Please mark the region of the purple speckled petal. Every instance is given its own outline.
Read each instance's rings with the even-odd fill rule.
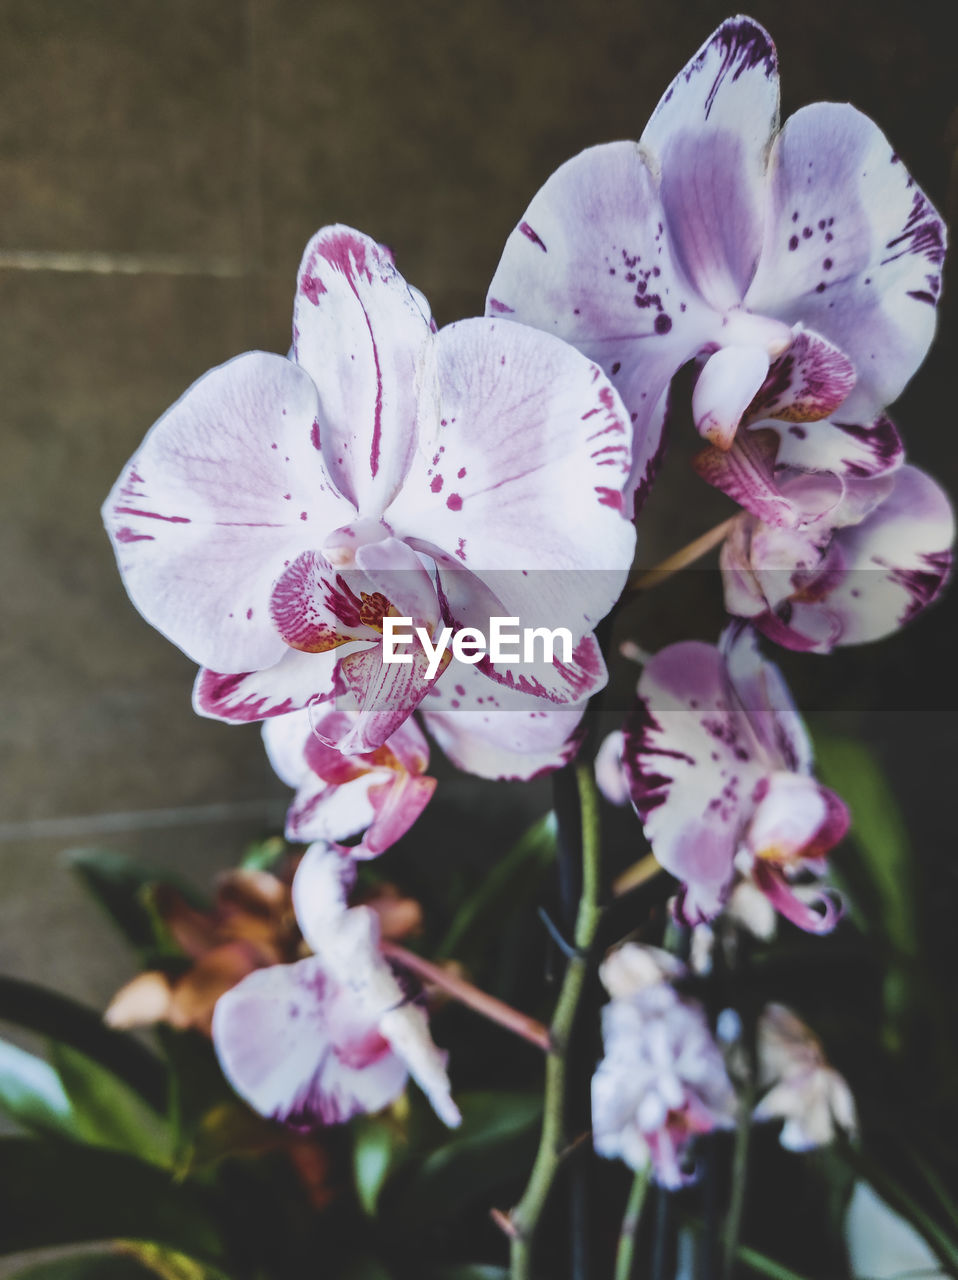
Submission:
[[[213,1040],[222,1069],[235,1090],[259,1113],[301,1128],[344,1122],[356,1114],[379,1111],[401,1093],[407,1080],[406,1065],[379,1031],[377,1018],[369,1016],[334,979],[316,955],[292,965],[279,965],[256,971],[219,999],[213,1015]]]
[[[738,502],[751,514],[768,525],[794,528],[818,521],[832,513],[841,501],[847,486],[840,476],[827,472],[805,475],[777,467],[777,457],[780,452],[778,433],[770,428],[779,425],[765,422],[757,429],[742,427],[737,433],[730,449],[726,451],[710,446],[693,459],[693,466],[700,476]]]
[[[895,484],[888,498],[861,523],[838,531],[835,537],[842,550],[846,572],[822,605],[840,622],[840,644],[856,644],[878,639],[901,627],[937,598],[949,571],[955,531],[954,515],[947,496],[931,478],[915,467],[905,466],[894,477]]]
[[[503,315],[559,336],[598,362],[621,395],[632,421],[635,437],[631,483],[640,500],[651,479],[660,449],[665,396],[674,373],[719,332],[719,320],[696,294],[670,256],[656,179],[636,143],[618,142],[590,148],[561,166],[539,191],[508,240],[488,293],[486,311],[489,316]]]
[[[127,591],[143,616],[199,664],[234,673],[273,665],[285,649],[268,616],[268,601],[273,580],[292,556],[353,514],[350,506],[331,486],[321,458],[311,442],[311,429],[319,407],[315,388],[302,370],[279,356],[255,352],[244,355],[202,376],[153,427],[117,482],[102,510]]]
[[[802,774],[810,774],[812,766],[812,750],[807,731],[786,683],[778,667],[763,657],[758,646],[758,638],[751,628],[733,623],[723,632],[719,646],[726,663],[729,681],[736,701],[748,717],[751,728],[761,746],[770,769],[777,770],[783,769]]]
[[[300,267],[294,312],[294,360],[310,374],[319,392],[320,409],[315,442],[335,483],[363,516],[380,516],[399,486],[415,450],[418,418],[437,409],[425,376],[433,334],[421,294],[412,292],[393,264],[392,255],[369,237],[344,225],[321,229],[307,245]]]
[[[625,730],[623,760],[630,782],[631,796],[657,860],[687,886],[682,911],[688,920],[709,919],[718,912],[731,881],[735,854],[752,806],[752,795],[766,771],[763,753],[746,716],[730,699],[725,663],[715,646],[687,641],[662,650],[645,666],[639,683],[637,700]]]
[[[767,418],[793,423],[813,422],[828,417],[845,401],[855,385],[856,375],[851,361],[832,343],[810,330],[798,328],[788,351],[773,364],[765,381],[748,408],[746,422],[757,423]],[[811,457],[802,464],[807,468],[823,469],[818,461]],[[793,433],[793,439],[802,439],[801,433]]]
[[[724,22],[673,81],[652,116],[640,139],[661,172],[661,195],[674,250],[685,274],[713,307],[721,311],[740,303],[754,273],[760,247],[767,151],[778,122],[779,87],[775,49],[766,31],[748,18],[738,17]]]
[[[590,632],[616,601],[631,564],[635,538],[627,492],[631,455],[631,431],[621,401],[598,367],[558,339],[511,321],[477,318],[448,326],[435,339],[444,416],[426,434],[403,489],[385,515],[397,535],[437,558],[446,595],[452,600],[459,590],[448,583],[447,565],[459,565],[459,586],[494,578],[496,613],[521,618],[519,626],[566,626],[577,640]],[[478,617],[459,594],[465,613],[455,621],[488,631],[489,617],[477,601]]]
[[[844,405],[842,417],[851,422],[867,422],[897,397],[924,357],[933,336],[945,240],[944,223],[911,178],[876,125],[849,105],[818,103],[799,110],[786,123],[773,148],[770,160],[771,190],[762,259],[745,301],[749,309],[792,322],[801,321],[836,344],[854,363],[857,385]]]
[[[420,706],[428,730],[448,758],[461,770],[484,778],[526,780],[560,767],[572,757],[579,742],[576,732],[586,705],[582,703],[564,707],[548,707],[540,697],[508,688],[492,681],[474,668],[456,663],[445,679],[436,683]]]

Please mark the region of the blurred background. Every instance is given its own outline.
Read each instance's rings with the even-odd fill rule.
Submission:
[[[97,513],[116,476],[151,424],[203,371],[245,349],[288,350],[294,276],[305,240],[323,223],[348,222],[392,246],[400,270],[428,296],[440,325],[478,312],[505,239],[536,190],[557,165],[589,144],[638,135],[663,89],[729,10],[714,0],[422,0],[413,6],[374,0],[0,0],[0,682],[0,972],[29,977],[101,1007],[130,970],[129,958],[63,867],[62,850],[79,844],[113,847],[202,881],[234,861],[245,842],[280,826],[286,789],[271,775],[256,731],[197,719],[190,709],[192,665],[140,619],[126,599]],[[956,592],[895,639],[825,659],[790,654],[785,666],[814,727],[865,739],[890,777],[910,834],[921,919],[939,966],[955,965],[951,924],[958,888],[954,843]],[[878,121],[917,180],[951,222],[958,202],[958,141],[954,49],[939,27],[942,6],[925,1],[831,0],[786,6],[755,0],[750,12],[768,26],[780,50],[784,116],[810,100],[850,100]],[[913,460],[958,494],[954,377],[958,323],[953,287],[946,287],[937,346],[895,413]],[[665,471],[640,523],[640,559],[649,565],[725,516],[726,502],[687,471],[697,438],[679,414]],[[714,639],[722,620],[719,583],[711,571],[662,588],[623,619],[622,630],[648,648],[693,635]],[[453,859],[456,787],[427,833]],[[615,674],[624,689],[635,676],[623,663]],[[493,787],[490,805],[516,803]]]

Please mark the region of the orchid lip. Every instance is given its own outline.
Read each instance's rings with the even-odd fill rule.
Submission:
[[[336,568],[351,567],[355,562],[355,555],[359,548],[385,540],[393,535],[392,528],[382,520],[367,517],[356,520],[333,531],[323,543],[322,553],[329,564]]]

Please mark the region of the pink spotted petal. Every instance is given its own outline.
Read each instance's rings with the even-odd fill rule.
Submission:
[[[692,400],[693,418],[697,429],[704,438],[721,450],[728,450],[731,446],[743,414],[765,381],[769,366],[768,351],[758,347],[732,345],[724,347],[708,358],[696,382]]]
[[[280,659],[284,647],[270,620],[268,608],[271,585],[287,561],[325,530],[349,520],[352,509],[331,484],[310,436],[318,409],[317,391],[304,371],[279,356],[253,352],[208,372],[156,423],[114,487],[102,511],[125,585],[139,611],[198,664],[233,672],[269,667]]]
[[[204,669],[199,672],[193,689],[193,708],[201,716],[235,722],[250,722],[287,714],[334,697],[341,687],[337,675],[338,653],[307,654],[286,648],[277,664],[263,670],[237,674],[226,674]]]
[[[341,225],[319,231],[306,248],[300,268],[294,315],[294,358],[311,376],[320,394],[319,443],[330,476],[363,516],[379,516],[398,489],[415,450],[417,422],[423,409],[418,397],[432,339],[430,319],[421,294],[413,293],[393,264],[391,254],[366,235]]]
[[[829,471],[837,475],[863,479],[888,474],[898,469],[904,461],[904,449],[899,435],[893,423],[883,414],[865,426],[843,420],[839,412],[834,419],[778,427],[772,422],[762,422],[763,427],[777,429],[780,439],[778,464],[788,467]]]
[[[843,420],[866,423],[897,397],[922,360],[933,336],[945,241],[944,224],[875,124],[849,105],[818,103],[802,108],[787,121],[772,148],[770,204],[761,261],[745,302],[751,310],[792,322],[801,321],[841,349],[855,367],[858,382],[843,406]]]
[[[254,972],[220,998],[213,1014],[213,1040],[223,1071],[235,1090],[259,1113],[299,1128],[341,1123],[358,1114],[381,1110],[401,1093],[408,1077],[405,1063],[391,1048],[374,1019],[364,1018],[361,1010],[352,1005],[316,955],[292,965],[277,965]]]
[[[779,89],[775,48],[766,31],[748,18],[737,17],[724,22],[672,82],[646,126],[641,141],[661,173],[661,196],[673,249],[686,276],[714,309],[722,311],[742,301],[755,269],[762,228],[767,151],[778,122]]]

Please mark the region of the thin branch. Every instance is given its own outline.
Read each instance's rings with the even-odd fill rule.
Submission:
[[[723,541],[738,517],[733,516],[714,527],[665,559],[651,569],[632,576],[625,589],[625,596],[650,589],[679,571],[691,565]]]
[[[442,989],[455,999],[487,1019],[496,1023],[547,1052],[551,1043],[549,1030],[540,1022],[414,953],[392,942],[383,941],[380,948],[383,954],[422,979]]]

